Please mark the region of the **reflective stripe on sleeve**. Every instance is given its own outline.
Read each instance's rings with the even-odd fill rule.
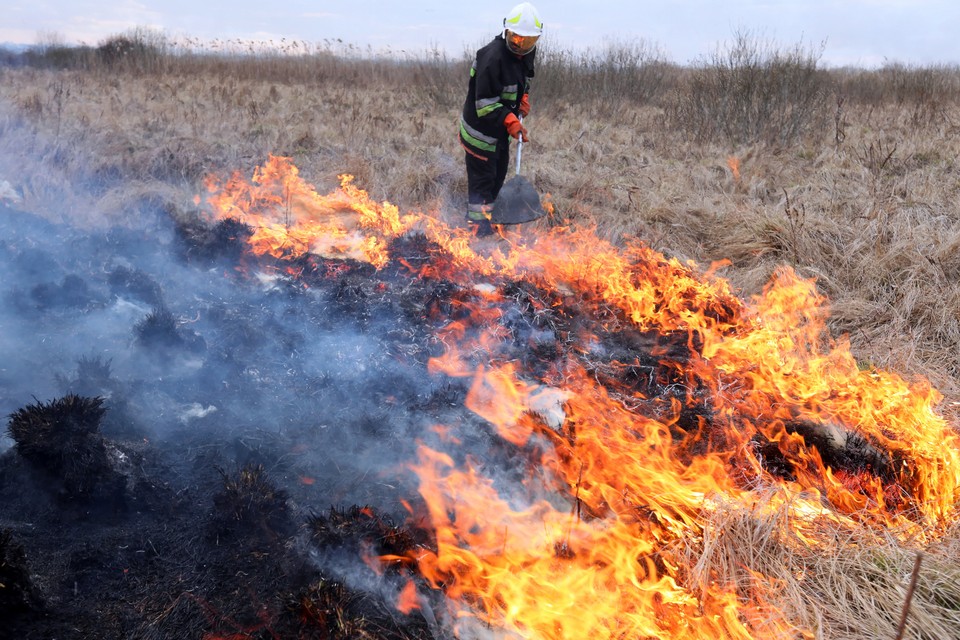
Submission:
[[[476,112],[478,117],[482,117],[502,107],[503,106],[500,101],[500,97],[480,99],[475,101]]]

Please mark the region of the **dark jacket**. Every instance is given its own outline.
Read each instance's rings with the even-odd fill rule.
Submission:
[[[498,145],[508,143],[504,120],[509,113],[517,114],[521,97],[529,90],[529,81],[534,75],[535,50],[524,56],[519,56],[509,51],[502,35],[498,35],[489,44],[478,50],[470,72],[470,77],[460,125],[460,140],[467,152],[484,157],[494,157]]]

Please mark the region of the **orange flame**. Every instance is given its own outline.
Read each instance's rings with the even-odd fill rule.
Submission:
[[[436,542],[436,550],[419,550],[407,559],[434,587],[443,589],[463,617],[473,617],[526,638],[560,640],[589,638],[751,638],[760,633],[794,638],[797,632],[764,606],[762,593],[747,599],[731,585],[688,586],[678,544],[702,537],[708,516],[717,505],[735,502],[750,510],[786,510],[795,538],[816,546],[830,525],[888,528],[907,538],[932,539],[958,518],[955,506],[960,498],[960,438],[935,409],[942,397],[924,380],[909,382],[892,373],[859,367],[845,339],[831,340],[826,329],[827,307],[814,284],[783,268],[760,294],[744,302],[732,294],[728,282],[641,245],[615,247],[589,230],[554,228],[530,239],[509,233],[503,249],[481,254],[465,232],[424,214],[402,214],[389,203],[375,204],[344,175],[336,192],[323,197],[301,179],[289,159],[272,156],[248,184],[236,176],[223,185],[211,180],[207,203],[217,217],[237,217],[255,228],[252,251],[284,258],[314,252],[364,259],[380,269],[390,260],[387,241],[416,229],[441,248],[443,257],[420,269],[424,276],[439,275],[475,285],[466,316],[448,325],[438,336],[447,350],[429,362],[431,373],[472,379],[466,405],[538,463],[523,486],[507,487],[488,475],[480,460],[458,467],[449,453],[422,444],[414,465]],[[497,360],[509,332],[499,323],[503,301],[498,284],[524,280],[556,295],[556,304],[595,312],[595,332],[628,330],[683,338],[684,362],[662,352],[660,365],[675,373],[679,391],[669,399],[647,398],[629,388],[599,384],[586,366],[590,327],[584,328],[577,347],[547,372],[525,370],[517,361]],[[871,462],[861,471],[838,469],[823,461],[829,445],[853,439]],[[774,454],[791,472],[772,473],[763,458]],[[697,410],[696,428],[679,428],[682,415]],[[803,429],[813,429],[822,443],[808,442]]]
[[[738,158],[734,156],[729,156],[727,159],[727,164],[731,172],[733,178],[735,182],[739,182],[741,178],[740,169],[740,162]]]
[[[249,242],[255,254],[284,258],[296,257],[309,253],[332,257],[362,260],[380,267],[388,261],[384,239],[398,236],[407,230],[414,217],[401,218],[398,209],[389,203],[377,204],[352,184],[353,177],[345,174],[340,176],[341,188],[327,196],[320,196],[313,186],[302,179],[290,158],[270,155],[267,163],[255,170],[252,180],[247,182],[238,171],[222,184],[214,177],[207,178],[207,204],[216,218],[234,218],[251,227],[254,232]],[[364,234],[363,229],[374,229],[381,232],[381,236]]]
[[[406,615],[419,608],[420,606],[415,584],[412,580],[408,580],[404,587],[401,591],[397,603],[397,610]]]

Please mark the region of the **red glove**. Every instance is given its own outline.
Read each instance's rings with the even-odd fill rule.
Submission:
[[[520,121],[515,114],[509,112],[504,121],[508,134],[517,139],[518,141],[522,139],[524,142],[528,141],[527,130],[522,125]]]
[[[521,117],[526,117],[529,115],[530,109],[529,94],[526,93],[522,95],[519,105],[519,110]]]

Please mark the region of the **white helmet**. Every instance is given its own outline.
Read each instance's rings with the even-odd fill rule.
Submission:
[[[504,31],[503,35],[509,49],[517,55],[526,55],[534,49],[543,30],[543,24],[535,7],[529,1],[514,6],[503,20]]]

